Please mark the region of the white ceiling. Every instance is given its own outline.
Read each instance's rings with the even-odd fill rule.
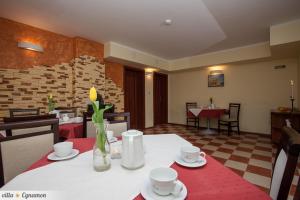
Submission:
[[[300,18],[300,0],[187,0],[83,0],[0,0],[0,16],[44,29],[70,36],[78,36],[104,43],[109,41],[113,41],[167,59],[173,59],[230,48],[252,44],[269,40],[269,29],[270,25],[281,23]],[[172,19],[174,23],[170,26],[162,25],[163,21],[168,18]]]

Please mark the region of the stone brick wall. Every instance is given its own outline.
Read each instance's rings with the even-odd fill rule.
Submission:
[[[53,66],[35,66],[31,68],[23,69],[8,69],[0,68],[0,119],[9,115],[8,108],[40,108],[42,113],[48,112],[47,103],[47,94],[52,93],[57,106],[64,107],[69,107],[73,106],[78,108],[77,112],[80,114],[85,111],[88,102],[89,88],[94,86],[104,99],[105,103],[114,103],[116,112],[120,112],[124,111],[124,93],[122,88],[118,86],[111,78],[105,76],[105,65],[101,64],[97,58],[85,55],[74,59],[69,63],[57,64]]]
[[[105,83],[105,102],[107,103],[111,103],[115,105],[115,112],[124,112],[124,93],[122,88],[118,87],[114,81],[111,78],[107,77],[106,76]]]
[[[89,88],[94,85],[98,91],[103,97],[105,101],[116,104],[116,111],[123,111],[124,107],[124,97],[122,87],[123,65],[111,62],[104,66],[104,45],[100,43],[79,37],[71,37],[58,34],[0,17],[0,103],[0,122],[2,117],[9,115],[8,108],[40,108],[42,113],[48,112],[47,107],[47,94],[52,93],[56,102],[56,106],[64,107],[77,106],[80,115],[86,108],[88,100]],[[26,41],[41,45],[45,52],[41,53],[20,48],[16,45],[21,41]],[[108,69],[106,75],[106,68]]]
[[[98,93],[102,95],[103,99],[104,98],[105,92],[105,65],[100,64],[100,63],[97,58],[90,56],[84,55],[86,56],[80,56],[79,58],[75,58],[72,65],[73,65],[74,73],[73,82],[74,88],[73,92],[74,100],[73,106],[78,107],[78,113],[82,113],[82,112],[86,111],[87,104],[89,101],[89,89],[93,86],[96,88]]]
[[[31,68],[25,69],[0,69],[0,118],[4,117],[9,115],[8,110],[10,108],[40,108],[42,113],[48,112],[47,109],[47,94],[52,93],[59,106],[72,106],[72,87],[72,76],[69,75],[72,74],[72,68],[69,63],[64,63],[62,64],[58,64],[50,67],[46,66],[35,66]]]

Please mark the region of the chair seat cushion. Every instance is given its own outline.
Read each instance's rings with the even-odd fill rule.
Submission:
[[[220,121],[229,122],[235,122],[238,120],[235,118],[229,118],[229,116],[222,116],[220,119]]]

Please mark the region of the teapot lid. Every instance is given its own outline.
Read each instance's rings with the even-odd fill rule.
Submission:
[[[133,136],[142,136],[143,134],[143,132],[133,129],[132,129],[130,130],[129,130],[125,132],[122,133],[122,136],[128,137]]]

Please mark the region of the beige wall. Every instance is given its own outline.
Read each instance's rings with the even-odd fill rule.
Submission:
[[[145,126],[146,128],[151,127],[154,125],[153,106],[153,74],[149,75],[146,75],[145,78]]]
[[[300,56],[299,54],[298,61],[298,99],[296,99],[296,103],[297,101],[299,106],[300,104]]]
[[[289,96],[290,96],[290,89],[289,80],[295,80],[295,95],[297,98],[298,92],[298,63],[297,59],[290,59],[286,60],[277,60],[273,61],[239,65],[230,65],[224,66],[225,82],[225,87],[208,88],[207,83],[208,69],[199,69],[190,71],[176,72],[169,75],[170,83],[170,94],[169,117],[169,122],[185,124],[185,102],[192,101],[196,101],[200,105],[207,105],[209,102],[209,97],[213,97],[216,106],[227,108],[229,102],[241,102],[241,130],[251,132],[270,134],[270,110],[282,106],[290,106]],[[272,67],[278,65],[286,65],[286,69],[280,69],[276,70]]]

